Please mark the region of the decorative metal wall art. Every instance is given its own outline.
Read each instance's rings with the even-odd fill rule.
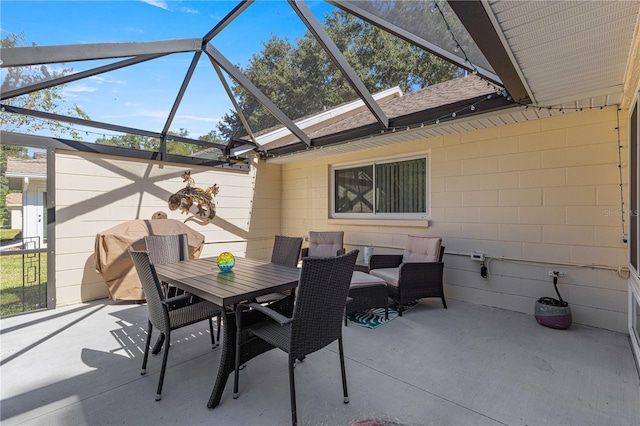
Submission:
[[[186,184],[184,188],[173,194],[169,197],[168,202],[169,209],[173,211],[180,209],[181,213],[192,214],[188,218],[184,220],[184,223],[191,220],[203,225],[210,223],[214,218],[216,214],[215,202],[213,197],[219,193],[219,186],[216,184],[204,190],[195,186],[195,181],[190,175],[190,171],[187,171],[181,176]]]

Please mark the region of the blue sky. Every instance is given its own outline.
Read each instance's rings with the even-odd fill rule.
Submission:
[[[85,43],[138,42],[201,37],[217,24],[219,20],[235,7],[237,1],[23,1],[2,0],[0,4],[0,27],[3,35],[24,33],[28,45],[33,42],[40,46]],[[145,63],[71,83],[62,92],[70,104],[78,104],[93,120],[156,131],[161,130],[194,54],[177,54]],[[272,35],[289,38],[292,42],[303,35],[306,29],[291,7],[283,0],[255,2],[212,41],[213,45],[234,64],[245,66],[253,53],[258,53],[261,47],[260,42],[268,40]],[[192,138],[208,133],[232,106],[207,57],[202,55],[171,129],[187,128]],[[323,2],[309,0],[308,5],[320,21],[333,7]],[[66,63],[63,67],[82,71],[112,61],[93,61],[85,63]],[[92,130],[100,134],[87,133],[86,141],[102,135],[113,136],[113,132]],[[63,65],[51,64],[51,69],[59,69]]]

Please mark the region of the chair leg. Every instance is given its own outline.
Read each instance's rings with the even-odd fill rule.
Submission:
[[[345,366],[344,357],[343,342],[341,336],[338,340],[339,346],[339,352],[341,368],[342,378],[343,389],[344,403],[349,403],[349,399],[348,395],[347,386]]]
[[[141,375],[145,375],[146,373],[146,366],[150,347],[150,343],[152,332],[153,327],[150,321],[148,321],[148,327],[146,340],[145,344],[145,348],[142,367],[141,371]]]
[[[162,346],[165,340],[165,335],[162,333],[161,333],[153,348],[152,353],[154,355],[158,354],[162,348]]]
[[[403,311],[403,305],[399,302],[397,303],[398,309],[398,313],[400,317],[402,317]]]
[[[445,309],[447,309],[447,306],[445,301],[445,297],[443,295],[442,297],[442,302]]]
[[[208,318],[209,326],[210,331],[212,348],[214,348],[217,346],[216,342],[215,335],[213,332],[213,325],[212,318]]]
[[[157,393],[155,399],[157,401],[161,400],[162,389],[168,357],[170,346],[170,331],[168,331],[166,337],[166,343],[163,358],[161,370],[158,386]]]
[[[389,318],[388,316],[389,310],[388,306],[386,306],[385,309],[385,320],[388,320]]]
[[[217,333],[216,340],[218,343],[218,345],[220,341],[221,323],[222,319],[222,315],[220,313],[217,317]]]
[[[290,393],[291,405],[292,425],[295,426],[297,425],[297,411],[296,404],[295,389],[294,366],[295,360],[289,360],[289,373]]]

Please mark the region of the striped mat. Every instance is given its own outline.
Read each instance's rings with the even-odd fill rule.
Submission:
[[[355,313],[349,314],[348,318],[350,322],[368,328],[374,329],[398,317],[398,311],[397,306],[393,304],[389,306],[388,320],[385,320],[385,308],[374,308]],[[409,310],[421,302],[418,300],[404,305],[403,315]]]

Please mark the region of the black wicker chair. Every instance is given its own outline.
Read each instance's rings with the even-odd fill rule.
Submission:
[[[179,234],[177,235],[158,235],[144,236],[144,240],[146,249],[149,253],[151,263],[155,265],[173,263],[189,259],[187,234]],[[167,298],[173,297],[184,293],[184,291],[168,284],[163,282],[163,287]]]
[[[309,354],[319,350],[338,339],[344,398],[344,402],[348,404],[348,397],[342,337],[342,319],[358,250],[354,250],[349,253],[337,257],[321,258],[303,258],[301,273],[292,317],[288,318],[258,303],[246,303],[239,306],[236,313],[238,328],[236,343],[236,354],[234,398],[238,397],[240,358],[240,345],[243,339],[259,338],[288,353],[290,393],[292,424],[297,425],[294,371],[295,360],[304,358]],[[241,329],[243,310],[249,308],[263,313],[269,317],[266,321]]]
[[[444,308],[447,309],[443,288],[443,276],[444,264],[442,260],[445,247],[441,245],[442,239],[438,237],[428,237],[408,236],[407,243],[404,254],[379,255],[375,253],[369,260],[369,273],[383,279],[387,282],[387,289],[389,297],[395,301],[398,306],[400,316],[402,316],[402,305],[422,298],[435,297],[441,298]],[[418,252],[424,248],[423,254]],[[420,260],[423,256],[426,260]]]
[[[311,231],[309,233],[309,247],[303,248],[301,253],[302,257],[323,257],[341,255],[345,253],[345,250],[343,246],[344,235],[343,231],[330,231],[325,232]]]
[[[303,240],[302,237],[291,237],[276,235],[272,252],[271,261],[273,263],[289,267],[297,267],[300,258],[301,248]]]
[[[169,235],[156,235],[144,236],[144,240],[150,261],[154,265],[174,263],[190,259],[189,255],[188,238],[186,234],[173,234]],[[190,303],[197,303],[201,301],[199,297],[190,294],[182,290],[163,282],[162,283],[166,299],[177,300],[173,305],[169,306],[170,309],[178,308]],[[153,348],[152,354],[157,354],[161,349],[165,337],[162,333]],[[216,340],[212,340],[213,344],[220,339],[221,323],[221,315],[217,315],[217,335]],[[213,339],[213,328],[212,319],[209,318],[210,333]],[[171,299],[183,294],[189,294],[189,297],[184,297],[176,299]]]
[[[292,237],[277,235],[276,234],[270,262],[277,264],[293,268],[297,267],[300,256],[303,239],[300,237]],[[280,293],[274,293],[258,297],[256,300],[259,303],[270,303],[281,299],[291,294],[291,291]]]
[[[149,312],[147,336],[141,374],[145,374],[153,327],[157,328],[163,336],[166,336],[166,341],[157,391],[155,401],[160,401],[170,345],[170,334],[173,330],[221,315],[221,307],[206,301],[201,301],[194,303],[183,303],[184,300],[190,298],[189,293],[170,298],[166,298],[154,267],[150,261],[149,253],[145,251],[136,251],[129,247],[130,254],[143,287]],[[215,345],[215,337],[211,332],[212,345]],[[170,306],[182,306],[172,308]]]

